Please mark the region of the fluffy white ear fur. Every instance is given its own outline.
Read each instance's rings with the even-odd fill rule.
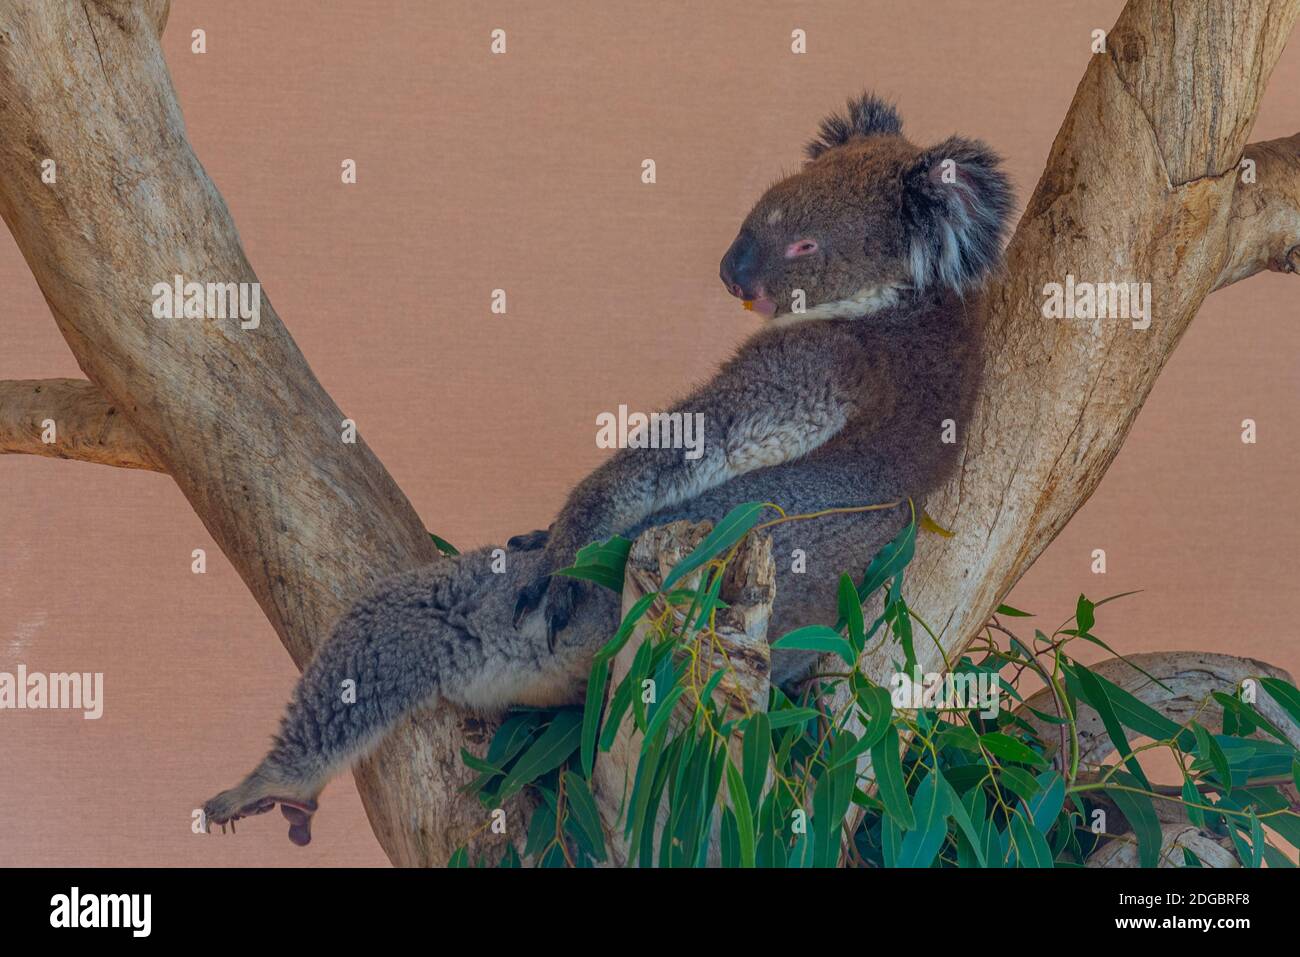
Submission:
[[[938,282],[961,294],[982,281],[990,269],[998,262],[1012,209],[1012,191],[996,154],[982,142],[953,137],[924,152],[904,176],[904,215],[911,235],[909,265],[913,285],[919,289]]]

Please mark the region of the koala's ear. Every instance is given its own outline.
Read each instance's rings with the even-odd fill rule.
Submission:
[[[848,100],[846,114],[833,113],[822,120],[818,136],[804,148],[809,161],[815,160],[826,151],[845,144],[855,136],[888,135],[897,135],[901,133],[902,121],[893,105],[880,98],[865,92],[860,98]]]
[[[923,152],[903,174],[903,214],[910,238],[910,270],[915,288],[921,289],[938,282],[961,294],[982,281],[999,260],[1014,201],[1008,178],[1000,167],[1000,158],[984,143],[955,136]]]

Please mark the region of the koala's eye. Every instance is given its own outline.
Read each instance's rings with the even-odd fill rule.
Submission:
[[[801,239],[790,244],[785,248],[785,259],[791,259],[809,255],[817,251],[818,245],[813,239]]]

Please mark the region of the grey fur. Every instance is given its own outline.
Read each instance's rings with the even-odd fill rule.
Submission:
[[[978,383],[983,343],[975,307],[938,270],[927,270],[901,300],[867,316],[771,326],[749,339],[715,377],[672,409],[705,415],[705,455],[691,461],[682,449],[622,449],[577,486],[551,528],[511,539],[503,574],[493,573],[490,547],[390,578],[347,611],[302,677],[270,753],[244,782],[205,804],[208,822],[219,823],[285,803],[294,840],[305,843],[316,797],[326,781],[366,752],[411,709],[447,702],[492,713],[513,704],[547,705],[579,701],[592,653],[618,627],[619,596],[549,573],[571,564],[578,547],[617,533],[632,537],[644,529],[680,518],[717,520],[738,503],[772,501],[795,514],[924,497],[952,472],[960,446],[943,441],[946,419],[964,427]],[[787,303],[792,283],[811,291],[809,303],[844,300],[855,289],[908,275],[911,241],[927,240],[924,224],[899,225],[910,173],[923,152],[887,130],[831,149],[761,199],[743,227],[764,247],[762,282],[780,304]],[[895,535],[907,518],[907,504],[889,511],[834,515],[774,527],[778,581],[770,633],[776,637],[799,625],[835,622],[837,578],[845,571],[858,576],[875,552]],[[996,262],[984,247],[999,241],[1009,207],[1001,191],[1006,180],[966,182],[963,202],[980,204],[954,233],[960,242],[984,244],[978,254],[966,253],[962,268],[974,277]],[[834,223],[824,227],[825,259],[783,263],[778,252],[791,237],[818,231],[817,198],[835,195]],[[813,655],[776,650],[772,678],[787,687],[806,677]],[[942,194],[928,194],[925,224],[940,222]],[[785,234],[769,212],[778,201],[796,221]],[[793,573],[790,556],[796,547],[806,553],[806,572]],[[344,702],[344,682],[355,681],[356,702]]]
[[[811,141],[805,148],[805,153],[809,160],[814,160],[827,150],[846,144],[855,136],[868,136],[881,134],[898,135],[902,133],[902,120],[894,106],[880,98],[868,93],[847,102],[845,114],[830,114],[822,121],[817,138]]]

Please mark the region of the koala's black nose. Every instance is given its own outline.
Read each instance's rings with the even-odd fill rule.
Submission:
[[[741,232],[722,259],[720,270],[720,278],[731,294],[742,299],[753,299],[758,297],[755,285],[759,264],[759,245],[752,235],[746,232]]]

